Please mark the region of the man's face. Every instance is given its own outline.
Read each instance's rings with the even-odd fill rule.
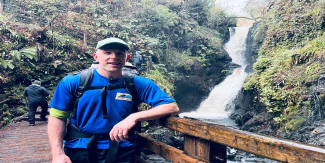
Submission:
[[[108,49],[98,49],[95,54],[93,54],[94,59],[99,62],[99,69],[112,73],[113,72],[122,72],[122,69],[126,62],[129,60],[130,56],[131,55],[128,55],[127,51],[123,49],[114,48],[110,48]]]

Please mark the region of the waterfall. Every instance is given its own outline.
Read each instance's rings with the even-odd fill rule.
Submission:
[[[245,79],[248,74],[244,71],[248,63],[246,60],[245,52],[246,50],[246,39],[249,31],[249,27],[229,27],[230,34],[230,38],[229,42],[224,45],[225,50],[228,52],[233,62],[241,66],[241,67],[234,70],[231,75],[227,76],[224,81],[214,87],[207,98],[207,99],[203,100],[197,110],[193,112],[185,112],[180,114],[180,117],[184,117],[184,116],[203,120],[206,119],[227,119],[230,112],[234,109],[232,103],[235,98],[242,87]]]

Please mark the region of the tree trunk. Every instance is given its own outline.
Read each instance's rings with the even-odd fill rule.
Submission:
[[[3,4],[2,0],[0,0],[0,15],[2,15],[3,8]]]
[[[87,35],[84,31],[84,41],[83,39],[84,43],[84,46],[87,46]]]

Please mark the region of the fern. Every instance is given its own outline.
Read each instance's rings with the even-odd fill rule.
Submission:
[[[37,51],[36,49],[32,47],[27,47],[29,48],[25,48],[21,50],[20,49],[20,53],[24,55],[26,57],[30,59],[34,59],[36,62],[38,59],[37,55]]]
[[[5,60],[4,60],[0,58],[0,66],[6,69],[7,68],[13,69],[14,67],[14,65],[9,62],[11,61]]]
[[[15,59],[17,59],[20,63],[21,59],[21,53],[20,52],[16,50],[12,50],[11,52],[10,50],[10,55]]]
[[[18,51],[19,50],[14,50],[10,51],[10,55],[14,58],[12,59],[17,59],[19,63],[20,62],[22,61],[22,57],[25,58],[25,57],[30,59],[32,60],[33,58],[36,62],[38,59],[37,55],[37,51],[36,49],[32,47],[27,47],[29,48],[23,48],[22,50]]]

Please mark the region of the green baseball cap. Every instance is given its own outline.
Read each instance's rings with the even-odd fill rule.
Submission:
[[[97,43],[96,50],[100,49],[106,46],[111,45],[118,45],[126,49],[127,50],[129,50],[130,49],[127,43],[122,40],[118,38],[108,38],[103,40],[102,40]],[[111,46],[113,47],[115,46]]]

